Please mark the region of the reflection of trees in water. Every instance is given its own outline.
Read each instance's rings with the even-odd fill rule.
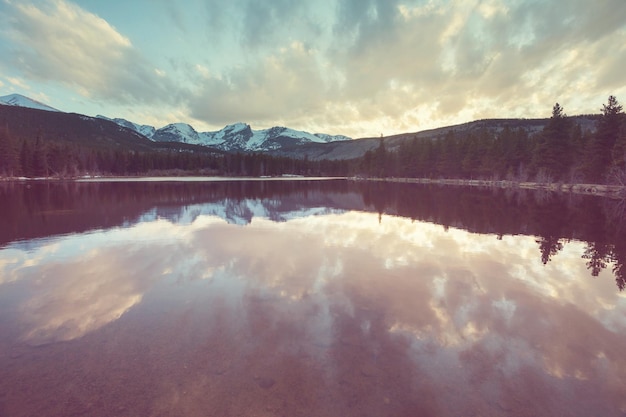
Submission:
[[[543,237],[535,241],[539,244],[539,248],[541,253],[541,260],[544,265],[548,263],[551,259],[554,256],[560,251],[562,250],[564,246],[560,239],[552,236]]]
[[[239,182],[123,183],[94,183],[54,182],[23,184],[0,183],[0,246],[11,241],[118,226],[131,223],[153,208],[168,208],[179,210],[186,205],[257,199],[270,210],[316,207],[374,212],[381,216],[389,214],[466,230],[470,232],[499,236],[523,234],[536,237],[541,260],[545,264],[555,257],[571,239],[588,243],[582,256],[593,277],[610,266],[620,289],[626,287],[626,201],[565,193],[539,193],[517,189],[479,189],[471,187],[407,184],[386,182],[308,181],[243,181]]]
[[[587,246],[582,258],[588,260],[586,264],[593,277],[597,277],[601,271],[605,269],[609,264],[613,264],[612,271],[616,279],[616,284],[621,291],[626,287],[626,270],[623,268],[626,263],[626,248],[600,242],[587,242]]]
[[[620,251],[615,250],[613,254],[613,259],[614,265],[612,270],[615,277],[617,286],[620,290],[624,290],[626,287],[626,271],[624,267],[626,264],[626,247],[622,247]]]
[[[626,263],[626,244],[623,225],[621,222],[612,223],[615,228],[617,236],[615,240],[610,241],[606,241],[604,236],[598,236],[597,240],[588,241],[582,258],[588,260],[586,266],[594,277],[598,276],[601,271],[612,265],[612,271],[615,277],[616,284],[620,290],[626,289],[626,270],[624,266]]]
[[[612,257],[612,252],[611,245],[599,242],[588,242],[582,257],[583,259],[587,259],[586,266],[594,277],[598,276],[601,271],[606,268]]]
[[[546,264],[558,254],[570,240],[586,241],[587,246],[582,258],[587,260],[586,265],[594,277],[610,265],[620,291],[626,287],[626,231],[625,200],[621,200],[567,193],[540,192],[518,189],[483,189],[443,186],[416,186],[392,183],[379,184],[372,187],[368,184],[360,184],[368,198],[364,200],[378,213],[396,214],[418,220],[440,224],[447,228],[451,226],[478,233],[494,234],[500,238],[504,235],[535,235],[542,263]]]
[[[588,217],[587,222],[590,226],[585,237],[586,247],[582,258],[587,260],[586,265],[592,276],[596,277],[610,265],[619,289],[623,291],[626,286],[626,271],[624,267],[626,260],[626,220],[624,216],[624,200],[603,198],[596,201],[598,206],[597,214]]]
[[[622,229],[626,226],[624,219],[626,218],[626,197],[625,197],[618,200],[614,199],[604,199],[602,203],[602,207],[607,219],[608,223]]]

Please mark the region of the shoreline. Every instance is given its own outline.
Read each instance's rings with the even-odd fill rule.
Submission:
[[[186,182],[213,182],[236,181],[308,181],[331,180],[347,180],[351,177],[329,177],[289,175],[281,176],[217,176],[195,175],[167,176],[142,175],[133,176],[90,176],[68,177],[0,177],[0,183],[25,183],[30,182],[34,183],[41,182],[74,182],[78,183],[87,182]]]
[[[603,196],[607,197],[620,198],[626,197],[626,186],[598,184],[544,183],[526,181],[522,182],[503,180],[478,180],[456,179],[403,178],[355,178],[355,180],[407,183],[460,186],[480,187],[489,188],[507,188],[533,190],[557,192],[566,192],[578,194]]]
[[[593,195],[616,198],[626,198],[626,186],[601,184],[581,183],[544,183],[528,181],[521,182],[506,180],[489,180],[447,179],[380,177],[310,177],[293,175],[269,177],[232,177],[193,175],[169,176],[151,176],[85,176],[65,178],[57,177],[39,177],[35,178],[21,177],[0,177],[0,182],[28,182],[53,181],[86,182],[149,181],[174,181],[178,182],[191,181],[235,181],[284,180],[332,180],[343,179],[351,181],[363,181],[408,183],[432,185],[440,185],[463,186],[487,188],[519,189],[540,191],[561,192],[588,195]]]

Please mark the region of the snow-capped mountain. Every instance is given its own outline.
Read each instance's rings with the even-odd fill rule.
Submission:
[[[237,123],[229,125],[218,131],[198,132],[191,125],[184,123],[177,123],[169,124],[159,129],[149,126],[136,124],[123,119],[110,119],[103,116],[98,116],[115,122],[121,126],[131,128],[156,142],[176,142],[215,147],[225,151],[267,151],[307,143],[323,143],[352,140],[343,135],[313,134],[284,127],[273,127],[268,129],[258,130],[251,129],[250,125],[243,123]]]
[[[352,138],[342,135],[332,135],[321,133],[315,133],[314,135],[322,140],[322,142],[329,143],[327,142],[345,141],[352,140]]]
[[[169,124],[159,129],[156,129],[154,134],[148,139],[158,142],[178,142],[194,144],[200,144],[201,142],[200,136],[196,130],[190,125],[185,123],[172,123],[174,124]]]
[[[97,118],[113,122],[122,127],[130,129],[155,142],[175,142],[212,147],[227,151],[253,152],[278,151],[286,149],[294,149],[299,145],[310,143],[326,143],[340,141],[350,141],[351,138],[340,135],[331,135],[320,133],[312,134],[308,132],[296,130],[285,127],[276,127],[260,130],[254,130],[247,123],[237,123],[229,125],[218,131],[198,132],[191,125],[184,123],[173,123],[157,129],[153,126],[138,124],[123,118],[114,118],[98,115]],[[11,94],[0,97],[0,104],[16,106],[58,112],[62,112],[47,105],[19,94]]]
[[[343,136],[335,136],[320,134],[313,134],[284,127],[273,127],[268,129],[254,130],[248,124],[242,123],[238,123],[227,126],[219,131],[199,133],[198,138],[199,142],[194,142],[197,144],[210,146],[214,146],[226,151],[268,151],[308,143],[324,143],[342,140],[350,140],[350,138]]]
[[[36,109],[50,111],[59,112],[59,110],[42,103],[19,94],[11,94],[0,97],[0,104]]]
[[[156,130],[153,126],[137,124],[122,118],[113,118],[113,119],[100,115],[98,115],[95,117],[111,121],[119,125],[133,130],[139,133],[148,138],[151,138],[154,134]]]

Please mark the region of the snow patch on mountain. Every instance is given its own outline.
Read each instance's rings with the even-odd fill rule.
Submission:
[[[340,135],[332,135],[320,133],[313,134],[306,132],[278,126],[260,130],[253,130],[247,123],[236,123],[228,125],[217,131],[198,132],[191,125],[184,123],[172,123],[158,129],[149,125],[138,124],[123,118],[111,118],[97,114],[96,118],[104,119],[115,123],[122,127],[130,129],[156,142],[178,142],[213,147],[226,151],[259,152],[274,150],[286,147],[308,143],[324,143],[351,140],[351,138]],[[60,112],[58,110],[32,99],[19,94],[12,94],[0,97],[0,104],[32,108],[36,109]]]
[[[179,142],[193,144],[201,144],[200,136],[196,130],[191,125],[184,123],[171,123],[159,129],[157,129],[151,139],[158,142]]]
[[[347,141],[352,140],[352,138],[342,135],[332,135],[321,133],[315,133],[314,135],[320,139],[324,142],[329,143],[329,142],[342,141]]]
[[[157,142],[177,142],[212,147],[229,152],[260,152],[279,149],[290,146],[308,143],[325,143],[351,140],[351,138],[341,135],[332,135],[320,133],[313,134],[306,132],[278,126],[260,130],[253,130],[249,124],[239,122],[225,126],[222,130],[214,131],[198,132],[191,125],[184,123],[172,123],[158,129],[147,125],[140,125],[121,118],[110,119],[104,116],[96,116],[114,122],[121,126],[132,129],[150,139]]]
[[[215,146],[222,149],[245,150],[245,145],[254,134],[250,126],[244,123],[237,123],[229,125],[218,131],[201,133],[201,137],[205,146]]]
[[[20,94],[9,94],[11,95],[1,96],[0,99],[0,104],[29,108],[48,111],[60,112],[59,110],[38,101],[24,96]]]
[[[125,121],[128,124],[122,124],[123,119],[111,119],[121,125],[132,128],[154,141],[163,142],[179,142],[214,147],[226,151],[267,151],[281,148],[285,146],[307,143],[325,143],[342,140],[352,140],[342,135],[313,134],[284,127],[276,127],[260,130],[253,130],[247,123],[237,123],[229,125],[218,131],[197,132],[191,125],[183,123],[174,123],[147,133],[137,128],[138,125]]]
[[[141,125],[127,120],[122,118],[109,118],[105,116],[101,115],[97,115],[96,118],[98,118],[114,122],[120,126],[128,128],[135,131],[140,134],[148,138],[148,139],[152,139],[153,136],[156,130],[153,126],[145,125]]]

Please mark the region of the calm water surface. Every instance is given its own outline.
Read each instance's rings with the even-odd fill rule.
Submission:
[[[626,298],[623,289],[625,230],[622,224],[623,202],[586,197],[339,181],[225,182],[213,183],[116,183],[0,184],[0,416],[556,416],[618,416],[626,414]]]

